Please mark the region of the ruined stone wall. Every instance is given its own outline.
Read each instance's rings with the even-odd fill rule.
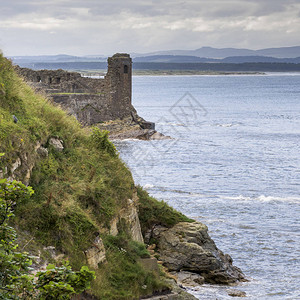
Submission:
[[[117,54],[112,57],[108,58],[108,71],[105,77],[106,82],[109,90],[110,91],[109,95],[112,106],[114,110],[119,112],[119,114],[129,114],[130,110],[132,93],[132,60],[128,54]],[[119,98],[120,100],[121,96],[123,101],[120,103]]]
[[[52,95],[52,99],[59,104],[71,114],[75,116],[83,125],[90,125],[111,120],[119,119],[120,117],[116,111],[111,108],[110,102],[106,95],[88,94],[82,94],[78,93],[78,94]]]
[[[131,101],[132,79],[132,62],[129,54],[116,54],[108,59],[108,72],[104,78],[98,79],[83,77],[78,73],[61,70],[40,70],[36,71],[26,68],[16,68],[19,74],[38,91],[44,91],[57,103],[58,103],[71,114],[73,114],[83,125],[90,125],[109,120],[122,119],[136,113]]]

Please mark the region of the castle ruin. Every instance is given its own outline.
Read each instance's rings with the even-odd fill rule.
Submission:
[[[65,70],[39,70],[37,71],[26,68],[18,68],[18,71],[25,80],[38,91],[45,91],[54,101],[62,106],[66,111],[75,116],[83,125],[91,125],[111,120],[122,119],[129,117],[136,123],[138,119],[136,111],[132,104],[132,61],[129,54],[118,53],[108,58],[108,69],[104,78],[95,79],[95,78],[82,77],[80,73],[64,71]],[[138,124],[145,129],[154,129],[153,123],[142,120]]]

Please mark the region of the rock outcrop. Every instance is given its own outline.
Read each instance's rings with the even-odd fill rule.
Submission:
[[[160,140],[171,139],[171,137],[170,136],[166,136],[161,133],[160,133],[155,130],[146,129],[142,129],[138,128],[140,129],[129,131],[131,130],[125,131],[127,132],[115,133],[111,132],[113,133],[109,137],[113,140],[135,139],[142,140]]]
[[[88,265],[95,269],[98,269],[98,264],[104,262],[106,259],[106,253],[104,245],[102,239],[98,236],[97,236],[94,241],[91,247],[85,251],[85,254]]]
[[[240,269],[232,265],[232,259],[229,255],[225,254],[217,248],[214,242],[209,236],[207,232],[207,228],[204,224],[197,222],[192,223],[182,222],[169,229],[164,227],[158,226],[152,231],[152,237],[158,240],[158,253],[163,263],[169,270],[178,272],[183,271],[187,271],[201,275],[206,283],[223,284],[231,284],[240,281],[246,281],[244,276]]]
[[[233,290],[234,289],[230,290],[227,290],[228,295],[232,297],[245,297],[247,296],[245,292],[243,291],[237,290]]]
[[[181,286],[186,287],[196,287],[203,284],[205,281],[204,277],[196,273],[184,271],[179,271],[181,272],[173,272],[175,273],[174,275],[178,284]]]
[[[49,145],[54,147],[55,150],[60,152],[63,151],[64,147],[63,145],[63,141],[57,138],[51,137],[49,140]],[[38,151],[41,152],[43,151]]]
[[[118,224],[120,224],[120,222],[123,222],[126,228],[127,233],[128,233],[132,240],[142,243],[144,243],[143,237],[142,234],[137,210],[138,200],[136,193],[133,194],[133,199],[128,199],[127,206],[126,208],[121,209],[116,217],[111,221],[110,225],[110,229],[109,233],[112,235],[116,236],[119,232],[118,228]]]

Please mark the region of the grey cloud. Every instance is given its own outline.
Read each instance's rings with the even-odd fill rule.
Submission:
[[[87,8],[91,14],[95,16],[110,15],[116,15],[125,11],[134,14],[138,14],[146,16],[162,16],[164,15],[184,17],[202,16],[208,19],[216,17],[226,17],[239,16],[248,14],[259,15],[269,14],[273,12],[284,11],[288,5],[300,3],[296,0],[255,0],[230,0],[226,1],[222,0],[199,0],[191,0],[187,1],[177,0],[167,0],[163,1],[159,0],[125,0],[104,0],[100,1],[88,0],[64,0],[40,1],[30,0],[26,1],[16,0],[14,1],[7,1],[0,13],[3,16],[10,16],[32,12],[39,13],[43,13],[47,12],[50,16],[58,17],[62,15],[74,15],[70,8]]]
[[[63,53],[80,55],[101,53],[108,54],[115,51],[146,52],[176,48],[180,49],[193,49],[203,46],[226,47],[241,47],[258,48],[300,44],[300,38],[297,33],[300,29],[299,14],[299,0],[182,0],[110,0],[53,0],[49,1],[39,0],[19,0],[5,1],[0,12],[0,47],[9,54],[48,54]],[[288,24],[292,21],[293,27]]]

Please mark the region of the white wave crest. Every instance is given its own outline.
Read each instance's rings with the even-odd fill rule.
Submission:
[[[231,196],[233,197],[227,196],[218,196],[221,198],[230,200],[245,201],[251,201],[270,202],[289,202],[300,203],[300,197],[293,196],[283,197],[269,196],[261,195],[256,197],[252,197],[240,195],[238,196]]]
[[[149,189],[155,187],[153,186],[155,185],[151,184],[148,183],[144,185],[143,188],[145,189]]]

